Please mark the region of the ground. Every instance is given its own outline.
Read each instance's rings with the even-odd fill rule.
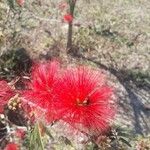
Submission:
[[[15,28],[17,34],[12,37],[11,33],[12,31],[8,30],[9,26],[6,26],[5,30],[2,34],[4,37],[0,45],[2,55],[9,49],[15,49],[24,48],[32,59],[50,59],[56,57],[67,64],[85,64],[102,69],[106,73],[109,80],[109,84],[115,87],[115,91],[118,105],[118,111],[115,122],[116,123],[129,128],[135,133],[147,135],[150,134],[150,88],[150,12],[150,0],[91,0],[78,0],[75,12],[74,25],[74,32],[73,37],[74,47],[72,53],[67,54],[65,49],[66,45],[67,24],[62,21],[63,12],[59,10],[58,5],[60,1],[50,2],[45,0],[41,2],[42,7],[37,10],[38,6],[35,2],[34,7],[30,6],[28,7],[28,11],[22,7],[21,17],[19,22],[12,18],[12,22],[18,24]],[[12,38],[15,42],[10,44]]]

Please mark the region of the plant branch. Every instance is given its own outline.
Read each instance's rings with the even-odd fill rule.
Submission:
[[[67,51],[70,51],[72,47],[72,42],[73,28],[73,21],[72,21],[68,23],[68,31],[67,44]],[[70,10],[70,14],[73,18],[74,16],[74,11],[76,3],[76,0],[70,0],[69,2]]]

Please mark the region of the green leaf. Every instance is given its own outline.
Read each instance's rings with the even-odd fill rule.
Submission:
[[[123,138],[119,138],[119,141],[121,141],[130,147],[132,147],[130,143],[128,142],[130,141],[128,141]]]
[[[39,127],[39,126],[38,122],[33,129],[30,134],[29,150],[34,150],[32,149],[40,150],[44,150],[44,147],[41,135]]]

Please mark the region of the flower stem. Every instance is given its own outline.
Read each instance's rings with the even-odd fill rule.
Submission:
[[[37,129],[39,140],[40,143],[38,144],[40,144],[42,149],[40,150],[44,150],[44,145],[43,144],[41,135],[40,130],[40,125],[39,124],[41,123],[37,123]]]
[[[71,50],[72,46],[72,39],[73,29],[73,25],[72,21],[68,23],[68,31],[67,44],[67,51],[69,52]],[[74,14],[74,11],[76,3],[76,0],[70,0],[69,2],[70,10],[70,14],[73,18]]]

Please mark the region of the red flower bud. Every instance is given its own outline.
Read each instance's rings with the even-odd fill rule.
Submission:
[[[20,6],[22,7],[24,5],[25,1],[26,0],[16,0],[16,3]]]
[[[19,146],[17,144],[13,143],[8,143],[5,148],[4,150],[19,150]]]
[[[21,139],[24,139],[25,135],[25,131],[22,129],[17,129],[15,133],[16,136]]]
[[[60,10],[63,10],[68,7],[68,4],[65,2],[60,2],[58,7],[59,7]]]
[[[64,15],[63,19],[64,21],[69,23],[73,21],[73,16],[69,14],[65,14],[67,15]]]

